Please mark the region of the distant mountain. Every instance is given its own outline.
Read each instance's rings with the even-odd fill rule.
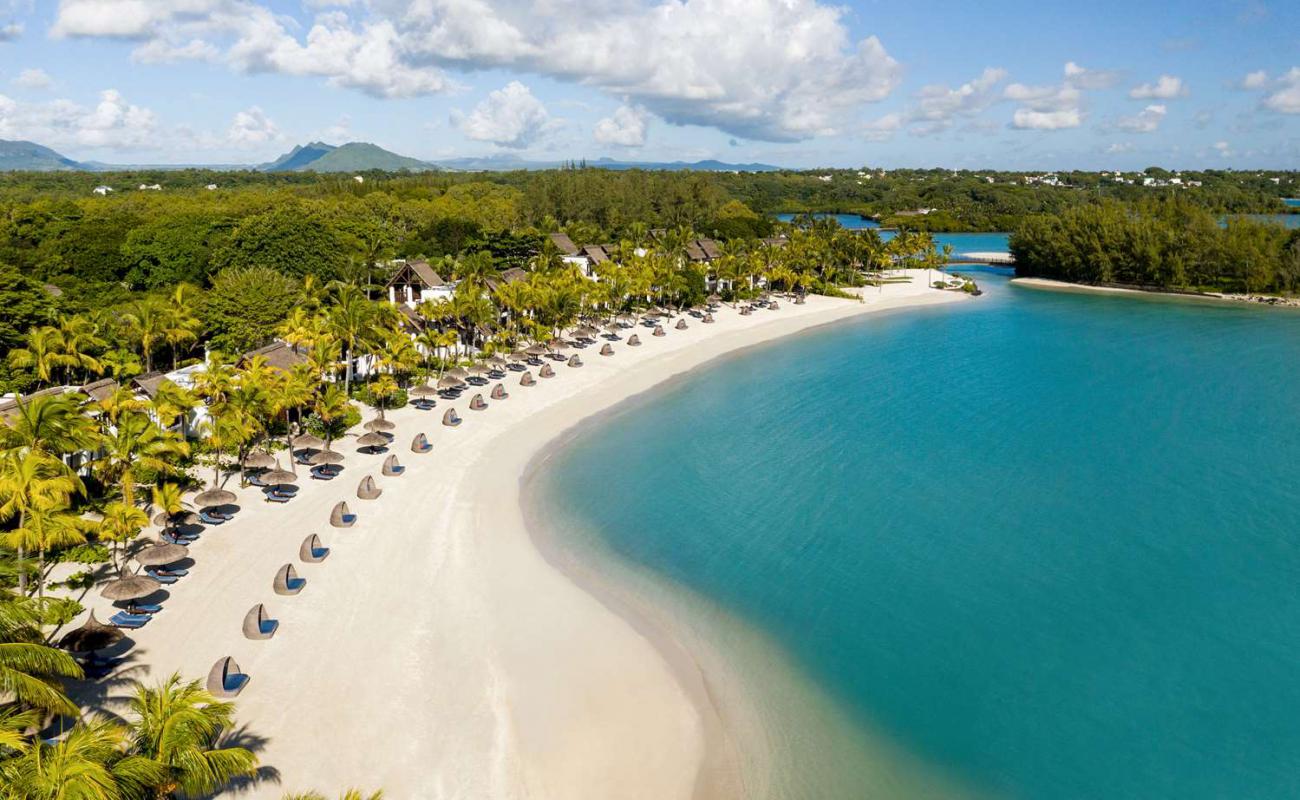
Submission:
[[[83,165],[47,147],[27,141],[0,140],[0,171],[63,171],[85,169]]]
[[[235,170],[249,169],[266,172],[358,173],[373,170],[395,172],[406,170],[504,171],[553,169],[576,163],[572,161],[528,161],[506,154],[483,157],[465,157],[430,162],[397,154],[370,143],[354,142],[336,146],[317,141],[296,146],[273,161],[258,165],[212,164],[177,164],[143,165],[108,164],[96,161],[77,162],[41,145],[25,141],[0,140],[0,171],[67,171],[82,170],[91,172],[194,169]],[[690,162],[619,161],[608,157],[584,162],[591,167],[614,170],[638,169],[675,171],[679,170],[760,172],[781,170],[776,166],[759,163],[736,164],[713,160]]]
[[[354,142],[335,147],[321,142],[314,142],[303,146],[295,146],[290,152],[273,161],[258,168],[263,171],[274,172],[297,171],[311,171],[323,173],[340,172],[358,172],[377,170],[396,172],[401,170],[426,171],[436,168],[427,162],[393,153],[370,143]]]
[[[735,164],[713,160],[686,162],[621,161],[609,158],[600,158],[584,162],[590,167],[613,170],[637,169],[671,171],[689,170],[702,171],[732,171],[755,172],[780,171],[782,167],[760,163]],[[500,171],[556,169],[576,162],[570,161],[529,161],[508,155],[496,155],[487,157],[469,157],[441,160],[432,163],[443,169],[463,171]]]

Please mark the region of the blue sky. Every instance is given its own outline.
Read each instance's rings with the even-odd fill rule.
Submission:
[[[791,166],[930,166],[1026,169],[1179,167],[1300,168],[1300,4],[1251,0],[1168,2],[856,2],[838,6],[816,0],[33,0],[0,0],[0,138],[24,138],[52,146],[73,158],[125,162],[244,163],[269,159],[297,142],[362,140],[425,159],[502,154],[527,158],[760,161]]]

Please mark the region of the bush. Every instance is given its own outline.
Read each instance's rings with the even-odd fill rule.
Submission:
[[[372,384],[366,383],[354,387],[353,394],[354,398],[373,408],[378,408],[379,404],[374,396]],[[384,399],[384,409],[390,409],[402,408],[407,405],[409,398],[405,389],[398,388],[395,392]]]
[[[58,556],[61,562],[84,564],[88,565],[106,563],[111,559],[108,548],[102,544],[82,544],[64,551]]]
[[[341,437],[351,428],[360,423],[362,417],[360,409],[354,404],[349,403],[345,414],[328,425],[317,414],[313,413],[304,420],[304,426],[309,433],[316,436],[332,440]]]

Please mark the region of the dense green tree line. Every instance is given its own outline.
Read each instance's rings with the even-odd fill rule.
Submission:
[[[1013,233],[1010,244],[1018,276],[1051,278],[1075,282],[1238,293],[1294,293],[1300,290],[1300,232],[1246,219],[1230,219],[1222,224],[1216,216],[1184,200],[1163,200],[1128,206],[1111,200],[1068,209],[1060,214],[1029,217]]]

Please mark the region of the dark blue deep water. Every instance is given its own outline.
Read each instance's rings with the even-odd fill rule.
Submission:
[[[548,501],[575,525],[593,529],[617,556],[690,589],[764,632],[850,719],[978,794],[1010,798],[1292,798],[1300,792],[1300,312],[1041,292],[984,274],[985,296],[964,304],[864,318],[728,358],[591,426],[555,458],[541,483]]]

